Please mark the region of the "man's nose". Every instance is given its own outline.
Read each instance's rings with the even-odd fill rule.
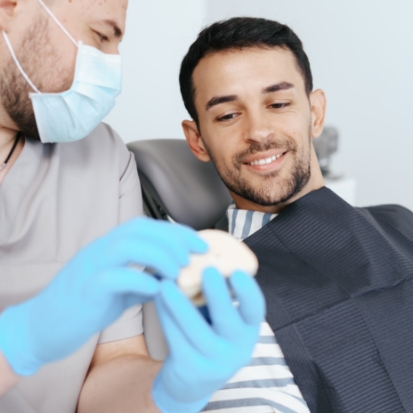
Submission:
[[[120,53],[120,49],[119,51],[120,45],[121,44],[117,41],[110,41],[112,42],[107,42],[101,50],[103,53],[112,55],[119,55]]]
[[[111,46],[107,53],[110,54],[119,55],[120,53],[119,49],[119,45],[115,45]]]
[[[247,119],[248,124],[246,132],[246,139],[251,142],[260,142],[267,141],[272,136],[274,132],[270,122],[266,114],[258,110],[253,112],[249,112]]]

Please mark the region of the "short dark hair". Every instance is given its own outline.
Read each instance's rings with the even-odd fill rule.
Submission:
[[[199,120],[195,105],[195,88],[193,82],[193,72],[201,60],[208,55],[227,50],[242,49],[254,47],[274,48],[278,47],[290,50],[294,55],[299,69],[304,79],[306,94],[310,94],[313,88],[313,80],[309,61],[300,39],[289,27],[275,21],[261,18],[239,17],[217,22],[202,30],[197,39],[191,46],[182,63],[179,78],[182,97],[186,108],[193,120],[199,125]]]

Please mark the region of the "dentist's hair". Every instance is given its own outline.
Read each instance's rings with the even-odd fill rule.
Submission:
[[[190,48],[182,62],[179,78],[182,97],[186,108],[193,120],[199,125],[199,120],[195,105],[195,99],[196,91],[193,82],[193,72],[201,60],[208,55],[228,50],[240,50],[253,47],[270,48],[283,48],[291,51],[296,58],[297,66],[303,76],[307,95],[311,93],[313,86],[313,80],[309,61],[301,41],[295,33],[287,26],[271,20],[260,18],[239,17],[215,23],[204,29]]]

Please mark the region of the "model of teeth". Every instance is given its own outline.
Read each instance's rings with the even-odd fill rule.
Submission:
[[[258,261],[255,255],[246,245],[227,233],[219,230],[205,230],[198,233],[200,237],[208,243],[209,247],[209,251],[205,254],[195,254],[191,255],[189,266],[183,268],[177,280],[178,285],[181,290],[195,305],[200,306],[205,305],[205,300],[202,293],[202,276],[203,270],[209,267],[215,267],[223,276],[228,277],[236,270],[241,270],[254,277],[258,269]]]
[[[283,154],[280,154],[264,159],[257,160],[249,163],[253,166],[258,165],[262,165],[269,164],[280,158]]]

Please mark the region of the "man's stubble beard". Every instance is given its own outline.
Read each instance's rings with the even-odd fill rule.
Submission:
[[[249,149],[235,156],[232,165],[232,170],[220,164],[203,139],[204,146],[214,165],[221,179],[229,190],[242,198],[262,206],[274,206],[286,203],[300,193],[310,180],[311,174],[311,136],[309,131],[308,147],[299,150],[295,142],[290,139],[283,140],[282,142],[273,140],[262,143],[258,143],[251,145]],[[250,155],[270,150],[271,149],[288,149],[290,154],[295,154],[294,163],[290,175],[282,180],[278,179],[279,173],[278,171],[269,174],[262,177],[264,183],[258,187],[251,183],[245,178],[241,176],[241,170],[242,160]],[[273,182],[277,180],[276,184]]]
[[[32,104],[29,94],[35,93],[22,75],[18,69],[9,52],[9,56],[3,71],[0,76],[0,95],[1,103],[9,117],[23,134],[34,139],[40,140]],[[22,47],[17,51],[15,50],[18,60],[28,76],[34,84],[40,91],[44,91],[43,82],[42,77],[47,81],[51,76],[55,76],[59,74],[56,69],[58,58],[49,40],[48,24],[48,20],[47,16],[39,16],[28,31],[22,43]],[[39,74],[39,67],[41,71]]]

